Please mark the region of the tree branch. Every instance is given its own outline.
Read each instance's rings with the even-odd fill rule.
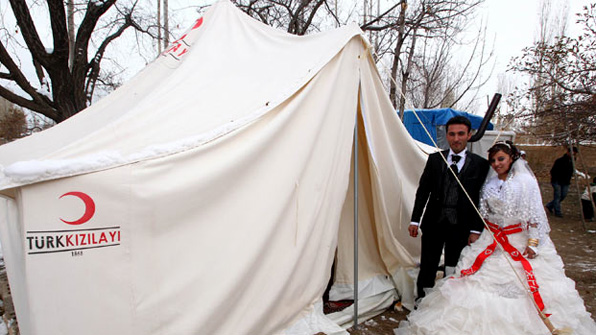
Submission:
[[[26,99],[22,100],[15,98],[16,94],[9,94],[5,93],[0,95],[13,102],[19,104],[17,101],[30,101],[27,108],[29,108],[35,111],[40,109],[44,109],[51,104],[51,101],[45,97],[39,94],[35,88],[31,86],[29,82],[20,69],[14,62],[1,41],[0,42],[0,61],[7,69],[10,72],[3,74],[3,77],[14,82],[26,93],[34,100],[31,101]],[[32,104],[38,104],[36,105],[30,105]],[[9,90],[3,89],[7,91]]]
[[[10,0],[12,10],[23,37],[31,54],[33,59],[35,59],[44,66],[49,65],[50,59],[40,39],[26,2],[22,0]]]

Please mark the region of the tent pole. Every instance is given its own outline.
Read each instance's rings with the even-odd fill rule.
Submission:
[[[354,247],[354,304],[353,302],[354,309],[354,313],[353,328],[356,329],[358,328],[358,113],[357,111],[356,116],[354,132],[354,178]]]

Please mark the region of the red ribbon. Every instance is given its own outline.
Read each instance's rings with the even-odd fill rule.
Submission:
[[[498,243],[500,243],[504,250],[508,252],[514,261],[520,262],[524,268],[527,281],[534,300],[540,311],[543,311],[545,307],[539,292],[539,287],[533,272],[533,268],[527,259],[514,247],[508,241],[507,235],[513,234],[523,231],[521,224],[512,225],[502,228],[488,221],[486,221],[491,232],[493,232],[494,240],[483,252],[479,254],[471,267],[460,271],[462,277],[471,275],[478,271],[486,258],[492,255]],[[548,313],[546,316],[550,316]]]

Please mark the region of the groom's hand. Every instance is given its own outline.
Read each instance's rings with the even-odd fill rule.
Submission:
[[[411,224],[408,228],[409,233],[411,237],[417,237],[418,235],[418,226],[416,225]]]

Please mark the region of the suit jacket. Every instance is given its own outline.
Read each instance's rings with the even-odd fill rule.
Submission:
[[[441,152],[430,154],[422,175],[420,179],[412,214],[411,221],[421,223],[421,229],[428,231],[437,225],[441,215],[441,209],[443,205],[444,196],[443,187],[443,178],[445,171],[449,168],[441,156],[446,157],[450,150],[446,150]],[[467,151],[464,165],[458,177],[474,203],[475,206],[478,206],[481,188],[486,178],[489,168],[489,164],[487,160],[477,155]],[[468,230],[482,231],[484,227],[483,221],[474,208],[458,183],[457,223],[460,227],[470,229]],[[424,217],[420,220],[424,211]]]

